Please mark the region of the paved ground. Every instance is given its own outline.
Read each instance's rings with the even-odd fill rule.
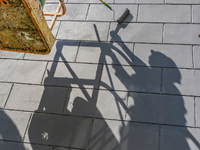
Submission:
[[[98,150],[200,150],[200,39],[198,35],[200,31],[200,0],[106,0],[115,11],[115,13],[104,6],[97,0],[66,0],[67,13],[56,22],[53,32],[57,40],[50,54],[44,56],[0,51],[0,150],[77,150],[81,149]],[[116,20],[126,8],[129,8],[131,13],[122,25],[117,25]],[[51,11],[56,9],[58,0],[48,0],[44,7],[44,11]],[[48,24],[52,18],[47,17]]]

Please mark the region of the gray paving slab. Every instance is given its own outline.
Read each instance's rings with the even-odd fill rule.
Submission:
[[[115,23],[111,23],[109,37],[108,41],[126,42],[144,42],[157,43],[161,43],[162,41],[162,31],[163,25],[159,24],[138,23],[125,23],[118,25],[120,24]]]
[[[92,21],[117,21],[120,16],[122,15],[126,8],[128,8],[130,11],[130,15],[125,18],[127,19],[124,19],[124,22],[134,22],[136,21],[137,13],[137,9],[138,5],[114,5],[110,4],[109,6],[115,11],[112,11],[108,8],[103,5],[99,5],[91,4],[89,8],[88,17],[87,15],[87,20]]]
[[[57,33],[60,25],[60,21],[56,21],[53,27],[52,32],[52,33],[54,36],[55,38],[57,35]],[[51,21],[47,21],[47,23],[50,29],[50,27]]]
[[[133,44],[131,43],[113,43],[107,42],[109,43],[89,42],[81,42],[77,56],[76,62],[95,63],[115,64],[128,65],[129,65],[133,64],[132,60],[133,54]]]
[[[195,126],[194,123],[194,97],[175,96],[169,95],[150,94],[136,93],[130,93],[128,101],[127,120],[142,122],[147,122],[165,124],[174,125],[191,126]]]
[[[171,3],[184,4],[200,4],[200,0],[189,0],[191,1],[185,0],[165,0],[165,3]]]
[[[164,3],[164,0],[115,0],[115,3],[149,3],[147,4],[156,3]]]
[[[34,145],[22,143],[19,143],[15,142],[17,143],[12,142],[0,141],[0,149],[5,150],[53,150],[53,147],[48,146]]]
[[[89,137],[91,130],[92,119],[86,118],[75,117],[65,116],[56,115],[44,114],[34,114],[30,123],[30,125],[25,136],[25,142],[36,143],[41,144],[67,147],[71,147],[84,149],[88,147]]]
[[[159,68],[150,68],[152,69],[145,67],[135,67],[127,66],[107,65],[105,66],[104,66],[101,80],[100,84],[100,88],[105,89],[123,90],[127,91],[131,91],[150,92],[160,92],[161,71],[161,69]]]
[[[138,18],[138,22],[171,22],[182,23],[180,22],[186,23],[190,23],[191,21],[191,9],[190,5],[140,5],[139,7]]]
[[[64,111],[64,114],[83,116],[86,116],[98,118],[107,118],[112,119],[125,120],[125,116],[127,107],[127,97],[128,93],[127,92],[107,91],[98,90],[80,89],[74,89],[74,88],[69,92]]]
[[[44,85],[48,85],[67,86],[74,87],[97,88],[100,78],[101,68],[103,67],[100,65],[90,64],[86,64],[66,63],[59,63],[55,62],[53,63],[49,63],[47,67],[47,72],[46,70],[43,82]]]
[[[75,61],[76,55],[78,50],[79,42],[73,41],[59,41],[59,40],[55,42],[53,47],[52,48],[50,53],[46,55],[30,54],[26,54],[24,59],[33,60],[43,60],[56,61],[73,62]]]
[[[40,84],[42,77],[44,73],[47,62],[28,61],[18,60],[7,60],[9,59],[3,60],[3,58],[0,62],[0,73],[1,71],[0,77],[0,81],[12,82],[29,83]]]
[[[179,149],[183,150],[187,150],[189,149],[194,150],[198,150],[200,146],[199,144],[200,142],[200,129],[196,128],[177,127],[169,126],[161,126],[160,150],[179,150]]]
[[[0,58],[6,58],[19,59],[23,59],[23,58],[25,54],[24,53],[12,52],[8,51],[4,51],[0,50]]]
[[[6,111],[0,110],[0,132],[1,134],[0,139],[3,140],[21,141],[25,133],[26,127],[27,127],[28,123],[31,113],[27,112],[11,111]]]
[[[5,108],[19,110],[33,111],[51,113],[59,113],[61,114],[63,109],[63,105],[64,105],[67,94],[67,88],[55,87],[49,87],[30,85],[14,85],[14,86],[11,93]]]
[[[5,104],[11,89],[12,85],[13,84],[1,83],[0,84],[0,108],[4,108],[4,106]]]
[[[68,3],[102,3],[98,0],[68,0]],[[114,0],[106,0],[106,3],[114,3]]]
[[[193,57],[194,61],[194,67],[196,68],[200,68],[200,46],[194,46],[194,50],[193,55],[194,59]]]
[[[179,45],[174,45],[154,44],[135,44],[134,50],[133,63],[137,65],[144,66],[151,66],[170,67],[174,67],[189,68],[193,68],[193,63],[192,48],[191,46]]]
[[[200,23],[200,5],[194,5],[192,7],[193,12],[192,10],[193,14],[193,23]],[[200,2],[198,3],[200,4]]]
[[[195,120],[196,118],[196,123],[197,127],[200,127],[200,98],[198,97],[199,98],[195,98],[196,106],[196,111],[195,109],[196,113],[195,116],[196,114],[195,118],[196,116]]]
[[[165,24],[164,28],[164,32],[163,41],[165,43],[169,43],[186,44],[200,44],[200,41],[198,36],[199,32],[196,32],[200,30],[200,26],[196,24]]]
[[[86,18],[87,13],[89,5],[90,4],[65,4],[66,8],[66,13],[62,17],[58,17],[57,20],[85,20]],[[58,6],[58,4],[46,4],[44,7],[43,11],[46,12],[55,12]],[[52,20],[53,17],[49,16],[45,16],[46,20]]]
[[[183,95],[189,95],[200,96],[200,92],[199,94],[200,89],[199,85],[200,79],[200,71],[198,70],[177,69],[179,68],[172,69],[169,69],[165,68],[163,69],[162,86],[162,92],[165,93]]]
[[[110,149],[125,150],[135,149],[146,150],[154,150],[158,148],[158,126],[156,125],[137,124],[131,123],[127,123],[119,121],[103,120],[99,120],[95,119],[94,122],[91,135],[89,149],[96,150],[106,150]]]
[[[70,22],[62,21],[61,24],[57,37],[57,39],[74,40],[84,40],[101,41],[105,41],[107,40],[109,25],[109,23],[103,22]]]

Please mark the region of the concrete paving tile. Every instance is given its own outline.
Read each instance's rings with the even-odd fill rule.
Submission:
[[[114,19],[114,12],[108,8],[101,4],[97,5],[95,5],[91,4],[89,8],[89,11],[87,16],[87,20],[94,21],[113,21]]]
[[[76,56],[79,44],[79,42],[73,41],[59,41],[59,40],[55,42],[53,47],[52,48],[50,53],[46,55],[30,54],[26,54],[24,59],[33,60],[45,60],[56,61],[73,62],[75,61]]]
[[[115,0],[115,3],[150,3],[148,4],[155,3],[164,3],[164,0]]]
[[[80,87],[84,87],[97,88],[100,79],[100,75],[102,66],[100,65],[87,64],[65,63],[59,63],[55,62],[53,63],[49,63],[47,68],[47,72],[45,72],[44,82],[43,80],[44,85],[56,85],[63,86]]]
[[[89,42],[81,42],[81,45],[80,45],[76,61],[77,62],[98,63],[113,64],[129,65],[133,64],[132,60],[133,52],[133,44],[129,43],[111,43]]]
[[[1,60],[0,63],[0,73],[1,71],[0,77],[0,81],[15,82],[25,83],[29,83],[40,84],[47,62],[26,61],[19,60]]]
[[[161,126],[161,133],[160,146],[160,150],[195,150],[199,150],[200,144],[199,146],[200,140],[200,129],[194,128],[179,127],[167,126]]]
[[[22,143],[15,142],[17,143],[12,142],[0,141],[0,149],[5,150],[53,150],[53,147],[48,146],[34,145]]]
[[[11,89],[12,84],[2,83],[0,83],[0,108],[4,108],[5,103],[8,97],[9,93]]]
[[[158,147],[158,126],[154,125],[139,124],[123,122],[119,121],[103,120],[99,120],[95,119],[94,122],[91,135],[89,149],[96,150],[107,150],[111,149],[124,150],[136,149],[141,150],[156,150]]]
[[[65,15],[62,16],[57,18],[57,20],[85,20],[87,13],[89,5],[90,4],[65,4],[66,8],[66,12]],[[46,4],[44,7],[43,11],[46,12],[55,12],[58,6],[58,4]],[[46,20],[52,20],[53,17],[51,16],[45,16]]]
[[[130,93],[128,101],[127,120],[143,122],[159,123],[164,124],[188,126],[194,126],[194,97],[174,96],[168,95],[150,94],[134,93]]]
[[[102,3],[100,1],[96,0],[68,0],[68,3]],[[114,3],[114,0],[106,0],[106,3]]]
[[[191,10],[190,5],[140,5],[139,8],[138,17],[138,21],[141,22],[176,22],[190,23],[191,21]]]
[[[109,27],[109,23],[101,22],[66,22],[62,21],[61,24],[57,37],[57,39],[74,40],[86,40],[101,41],[105,41],[107,40],[107,36]]]
[[[162,80],[163,78],[162,87],[162,92],[165,93],[175,94],[182,95],[189,95],[200,96],[200,92],[199,94],[200,88],[200,70],[194,70],[180,69],[174,68],[176,69],[170,69],[164,68],[163,71],[163,75]]]
[[[52,34],[53,34],[55,38],[56,36],[60,25],[60,21],[56,21],[52,30]],[[50,29],[50,27],[51,21],[47,21],[47,23]]]
[[[175,45],[147,44],[135,44],[134,50],[133,63],[137,65],[146,66],[151,66],[170,67],[174,67],[189,68],[193,68],[192,53],[192,48],[191,46],[179,45]]]
[[[126,22],[134,22],[136,21],[137,11],[137,5],[114,5],[110,4],[109,6],[115,11],[112,11],[108,8],[103,5],[97,5],[93,4],[91,5],[90,5],[88,14],[87,19],[87,20],[98,21],[117,21],[120,16],[122,15],[126,8],[128,8],[130,11],[130,15],[123,21]]]
[[[56,113],[62,113],[64,103],[66,98],[68,88],[54,87],[35,86],[33,85],[14,85],[13,89],[10,96],[6,106],[6,108],[11,109],[20,110],[35,111],[39,112]]]
[[[75,89],[73,88],[69,93],[65,107],[64,112],[66,114],[73,115],[94,117],[101,118],[107,118],[112,119],[125,120],[125,116],[127,107],[127,92],[106,91],[99,90],[79,89]]]
[[[0,139],[3,140],[21,141],[25,133],[26,128],[30,117],[31,113],[26,112],[12,111],[6,111],[0,110],[0,132],[1,134]]]
[[[185,0],[165,0],[165,3],[171,3],[184,4],[200,4],[200,0],[189,0],[191,1]]]
[[[8,51],[4,51],[0,50],[0,58],[6,58],[19,59],[23,59],[24,55],[24,53],[12,52]]]
[[[193,11],[193,23],[200,23],[200,5],[193,5],[192,7]],[[200,4],[200,0],[199,3]]]
[[[200,41],[198,35],[200,33],[196,32],[200,30],[200,26],[196,24],[165,24],[164,31],[163,42],[166,43],[171,43],[188,44],[200,44]]]
[[[194,46],[194,55],[193,53],[194,61],[194,67],[196,68],[200,68],[200,46]]]
[[[195,120],[196,118],[196,123],[199,128],[200,126],[200,98],[195,98],[196,104],[196,115],[195,118],[196,116]]]
[[[75,117],[65,116],[56,115],[44,114],[34,114],[30,123],[30,125],[27,132],[25,136],[25,142],[36,143],[41,144],[58,146],[71,147],[83,149],[88,147],[89,137],[91,130],[92,119],[86,118]]]
[[[150,92],[160,92],[161,71],[161,69],[157,68],[150,68],[152,69],[145,67],[138,67],[124,66],[111,65],[107,66],[104,66],[101,80],[100,84],[100,88],[105,89],[123,90],[130,91]]]
[[[131,24],[126,23],[120,24],[120,25],[116,23],[111,23],[110,32],[111,30],[109,37],[109,41],[126,42],[146,42],[157,43],[161,43],[162,41],[162,25],[160,24],[156,24],[138,23],[129,23]]]

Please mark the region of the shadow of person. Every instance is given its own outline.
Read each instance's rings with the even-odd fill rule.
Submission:
[[[182,126],[187,126],[193,123],[187,123],[187,122],[185,117],[187,113],[185,106],[187,101],[192,99],[186,97],[182,97],[180,92],[175,85],[175,83],[181,84],[181,74],[179,70],[173,60],[160,52],[157,52],[151,49],[151,54],[149,57],[149,62],[150,66],[154,66],[157,64],[161,64],[164,66],[169,66],[173,67],[174,71],[174,75],[169,75],[171,80],[168,80],[169,82],[167,87],[162,86],[161,82],[161,93],[171,93],[167,90],[173,91],[172,90],[177,92],[177,96],[173,95],[157,94],[141,93],[130,93],[129,98],[129,104],[127,112],[128,116],[127,119],[131,121],[150,123],[162,124],[161,129],[160,138],[160,149],[165,150],[169,149],[172,150],[182,149],[187,150],[191,149],[187,140],[189,138],[196,146],[196,147],[200,148],[199,142],[194,137],[190,132],[188,128]],[[137,76],[141,76],[140,72],[136,72],[133,78],[140,81]],[[144,82],[148,82],[151,84],[148,77],[142,79]],[[169,127],[164,125],[171,125],[180,126],[182,127]],[[130,141],[126,143],[130,143],[133,141],[130,139],[126,139]],[[148,72],[154,71],[150,68],[149,68]],[[148,86],[143,88],[149,90]],[[140,84],[134,86],[141,86]],[[139,59],[138,57],[134,59]],[[141,61],[140,59],[136,61]],[[147,73],[148,75],[152,73]],[[137,84],[138,82],[133,83]]]
[[[11,112],[0,110],[0,139],[4,140],[8,140],[6,141],[0,141],[0,149],[3,150],[10,150],[14,149],[25,150],[25,148],[23,144],[19,144],[18,142],[22,142],[23,138],[19,131],[17,127],[13,121],[9,116],[9,115],[14,116],[15,113],[16,115],[16,112]],[[6,142],[8,141],[15,141],[13,142]]]
[[[116,102],[123,106],[118,108],[118,113],[121,118],[117,120],[104,119],[104,118],[97,106],[97,99],[99,96],[99,85],[95,89],[90,89],[92,94],[88,93],[87,89],[83,88],[87,84],[93,85],[92,81],[84,79],[80,79],[69,64],[65,63],[66,69],[70,72],[71,78],[65,77],[54,77],[58,62],[58,58],[62,58],[63,61],[66,62],[65,57],[61,54],[63,43],[58,41],[61,45],[57,44],[58,52],[50,70],[48,72],[48,77],[44,80],[44,84],[52,83],[53,84],[57,83],[61,84],[66,83],[69,87],[73,84],[77,84],[79,89],[83,94],[85,99],[78,95],[73,96],[71,91],[66,92],[67,97],[65,107],[65,113],[70,116],[65,116],[54,114],[48,114],[48,112],[43,114],[35,113],[32,118],[28,132],[30,143],[35,143],[59,146],[85,149],[89,148],[87,147],[90,140],[89,149],[102,150],[131,150],[135,149],[146,150],[153,150],[158,148],[159,129],[159,125],[174,125],[185,126],[186,124],[185,114],[187,113],[184,104],[184,98],[180,96],[166,95],[159,93],[163,91],[167,92],[168,88],[172,88],[181,94],[174,84],[175,82],[180,83],[181,77],[180,72],[174,62],[167,56],[159,52],[151,51],[151,55],[149,58],[150,67],[147,66],[142,60],[135,56],[134,60],[140,61],[140,63],[144,67],[134,66],[130,59],[132,59],[132,50],[129,49],[118,34],[119,30],[126,27],[129,24],[125,23],[117,26],[115,30],[110,32],[111,40],[113,42],[107,43],[88,43],[92,47],[100,47],[101,52],[107,47],[106,51],[104,53],[100,53],[99,61],[101,60],[98,67],[104,63],[105,63],[105,70],[109,71],[112,70],[118,80],[125,88],[122,90],[129,91],[128,107],[114,89],[116,87],[115,82],[111,76],[108,77],[109,83],[100,81],[100,85],[113,95]],[[161,68],[154,67],[156,63],[160,63],[172,66],[177,72],[172,79],[169,87],[162,87],[157,75],[161,76]],[[186,139],[188,137],[200,148],[198,141],[190,134],[186,127],[182,127],[185,129],[180,131],[185,136],[179,139],[185,149],[190,149]],[[45,98],[50,92],[48,88],[45,88],[38,111],[39,109],[41,112],[44,105],[47,110],[52,107],[45,104]],[[122,66],[115,53],[117,53],[123,57],[130,66]],[[109,56],[115,64],[107,65],[105,57]],[[70,103],[70,99],[73,99],[72,108],[70,111],[66,110],[66,106]],[[177,144],[170,143],[173,141],[168,143],[159,145],[162,147],[166,145],[166,147],[172,145],[172,150]],[[120,108],[127,110],[127,115],[125,119],[122,116]],[[99,81],[99,72],[97,72],[94,81]],[[94,25],[98,41],[100,40],[96,26]],[[171,137],[175,142],[177,137]],[[161,138],[165,138],[161,131]],[[56,97],[54,101],[59,101]],[[150,125],[149,123],[154,123],[154,125]],[[123,120],[131,121],[130,123]],[[176,147],[180,148],[181,144]],[[132,121],[138,122],[134,124]],[[119,49],[114,43],[119,46]],[[109,85],[110,82],[114,85]],[[129,71],[133,72],[131,75]],[[113,92],[109,91],[111,88]],[[53,95],[60,95],[56,93]]]

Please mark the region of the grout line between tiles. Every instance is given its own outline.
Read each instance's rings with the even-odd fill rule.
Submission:
[[[12,91],[14,85],[13,83],[11,87],[8,95],[4,105],[4,109],[6,106],[8,101]]]

